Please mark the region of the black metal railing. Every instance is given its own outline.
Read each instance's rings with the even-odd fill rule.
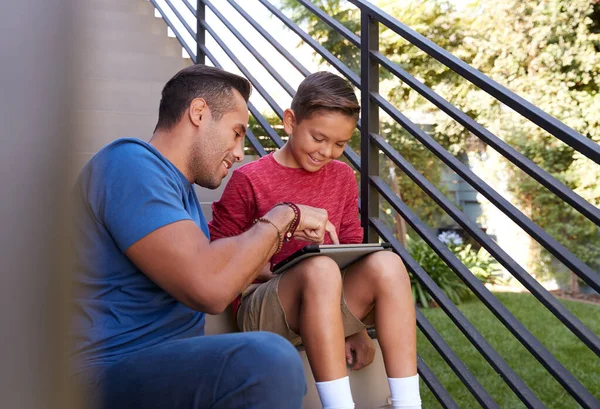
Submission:
[[[473,222],[380,135],[379,112],[383,110],[432,153],[488,200],[593,289],[600,292],[600,276],[565,247],[530,219],[379,94],[380,72],[381,67],[403,82],[593,223],[600,227],[600,209],[595,207],[529,159],[418,80],[379,51],[379,26],[383,25],[462,77],[596,163],[600,165],[600,146],[567,126],[459,59],[365,0],[348,0],[361,11],[360,37],[307,0],[297,0],[301,4],[360,50],[360,77],[267,0],[258,0],[263,6],[361,91],[360,155],[348,146],[344,153],[349,162],[361,175],[361,214],[366,240],[375,241],[380,238],[390,242],[407,267],[456,326],[509,387],[528,408],[544,408],[543,403],[413,258],[379,217],[379,197],[385,199],[389,204],[456,274],[512,334],[583,408],[600,408],[600,403],[504,305],[497,299],[400,198],[379,175],[380,152],[400,169],[459,225],[483,247],[516,279],[596,355],[600,358],[600,338],[586,326]],[[195,63],[208,63],[221,67],[221,63],[206,45],[206,33],[210,35],[220,49],[249,80],[278,117],[282,117],[284,111],[220,36],[206,19],[207,10],[230,31],[289,95],[293,96],[295,91],[286,80],[269,62],[228,20],[210,0],[164,0],[151,0]],[[485,408],[499,408],[498,404],[425,317],[418,311],[417,324],[421,331],[481,406]],[[311,73],[235,0],[227,0],[230,6],[303,76]],[[431,370],[420,357],[417,365],[422,379],[444,408],[459,407]],[[250,102],[249,110],[260,126],[277,147],[283,146],[283,141],[265,117]],[[249,130],[248,141],[260,157],[267,153],[257,137]],[[192,46],[186,42],[177,27],[183,26],[196,41]],[[194,30],[182,14],[181,8],[173,3],[184,6],[196,22]],[[168,14],[176,16],[181,22],[176,24]]]

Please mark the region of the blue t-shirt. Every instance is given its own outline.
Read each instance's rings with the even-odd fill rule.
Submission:
[[[149,144],[137,139],[120,139],[105,147],[93,157],[81,172],[74,189],[75,217],[75,255],[73,301],[74,306],[75,368],[76,373],[91,366],[111,364],[124,355],[170,340],[204,335],[204,314],[188,308],[159,287],[138,269],[124,254],[131,245],[158,228],[182,220],[193,220],[209,238],[209,231],[193,186],[176,167]]]

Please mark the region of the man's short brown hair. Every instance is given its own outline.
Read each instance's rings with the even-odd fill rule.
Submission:
[[[317,111],[329,111],[338,112],[358,120],[360,110],[360,106],[354,91],[350,83],[337,75],[327,72],[317,72],[306,77],[299,86],[291,104],[291,108],[294,112],[297,124],[308,118]]]
[[[223,115],[235,108],[232,90],[237,89],[247,103],[251,92],[251,85],[247,79],[219,68],[197,64],[186,67],[181,70],[170,79],[163,88],[159,109],[159,116],[156,130],[170,130],[181,118],[183,114],[189,107],[194,98],[203,98],[210,109],[213,119],[218,122]]]

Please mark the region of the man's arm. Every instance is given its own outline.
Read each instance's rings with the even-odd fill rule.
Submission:
[[[271,257],[278,247],[279,237],[276,227],[283,234],[288,228],[294,216],[293,210],[287,206],[276,206],[264,216],[275,224],[265,223],[258,223],[241,235],[222,239],[211,243],[193,221],[183,220],[161,227],[141,239],[128,248],[125,254],[155,283],[190,308],[213,314],[219,313],[256,278],[261,268]],[[299,206],[301,210],[301,219],[297,232],[310,232],[311,241],[322,242],[328,225],[326,211],[305,206]]]

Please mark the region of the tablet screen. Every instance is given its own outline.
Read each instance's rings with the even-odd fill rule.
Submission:
[[[344,269],[361,258],[373,252],[379,251],[390,250],[391,246],[387,243],[368,243],[366,244],[353,244],[331,245],[321,245],[311,244],[299,250],[281,262],[274,266],[273,271],[274,274],[280,274],[301,261],[309,257],[320,255],[327,256],[333,259],[338,265],[341,270]]]

